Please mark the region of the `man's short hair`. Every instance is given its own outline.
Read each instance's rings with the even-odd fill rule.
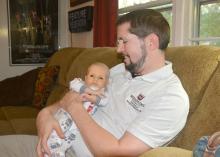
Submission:
[[[122,24],[126,22],[129,22],[130,24],[130,30],[129,28],[130,33],[137,35],[139,38],[143,38],[152,33],[156,34],[158,36],[159,40],[159,48],[162,50],[166,49],[170,40],[170,29],[169,25],[167,21],[160,12],[158,12],[152,9],[142,9],[140,10],[136,10],[121,16],[118,20],[116,24],[117,24],[117,26]]]

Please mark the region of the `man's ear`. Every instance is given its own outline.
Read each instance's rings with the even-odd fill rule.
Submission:
[[[145,38],[145,42],[146,44],[148,49],[150,50],[154,50],[159,48],[159,38],[156,34],[152,33],[150,34]]]

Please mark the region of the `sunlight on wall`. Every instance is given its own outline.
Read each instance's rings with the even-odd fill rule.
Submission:
[[[7,37],[8,35],[8,29],[2,28],[0,28],[0,37]]]

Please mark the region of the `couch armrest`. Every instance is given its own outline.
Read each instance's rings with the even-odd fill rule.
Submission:
[[[192,151],[190,151],[185,149],[174,147],[158,147],[160,148],[156,148],[149,151],[141,155],[140,157],[192,157]]]

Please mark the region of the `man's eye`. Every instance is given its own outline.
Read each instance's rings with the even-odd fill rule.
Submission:
[[[126,44],[128,41],[127,40],[123,40],[123,44]]]
[[[117,40],[117,45],[121,44],[119,43],[125,44],[129,41],[128,40],[120,39]]]

